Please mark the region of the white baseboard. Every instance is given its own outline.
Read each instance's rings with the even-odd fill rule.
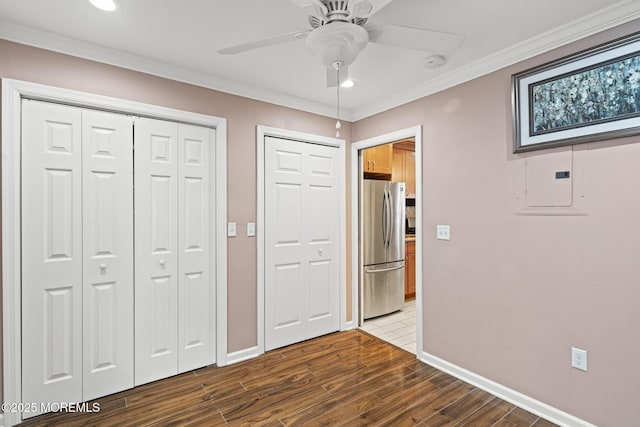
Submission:
[[[232,353],[228,353],[227,356],[226,364],[229,365],[251,359],[257,357],[261,354],[257,345],[249,348],[238,351]]]
[[[495,382],[435,356],[426,352],[422,352],[418,355],[419,360],[489,393],[556,424],[563,427],[597,427],[590,423],[516,391]]]
[[[344,331],[352,330],[356,328],[356,324],[354,320],[352,320],[343,323],[342,328],[341,330]]]

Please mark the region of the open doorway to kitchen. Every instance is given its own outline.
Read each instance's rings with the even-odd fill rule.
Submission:
[[[359,296],[353,309],[361,329],[415,354],[422,348],[421,254],[421,127],[418,126],[358,142],[352,145],[352,248],[352,273],[353,295]]]

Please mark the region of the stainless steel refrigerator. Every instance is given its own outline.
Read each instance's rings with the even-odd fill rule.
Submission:
[[[363,245],[362,255],[363,259],[363,314],[365,319],[382,315],[396,311],[403,307],[404,299],[405,215],[405,183],[365,179],[362,200],[361,220],[363,227],[362,241]]]

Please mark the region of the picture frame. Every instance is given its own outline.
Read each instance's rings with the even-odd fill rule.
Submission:
[[[512,104],[515,153],[624,137],[640,134],[640,32],[630,35],[546,64],[512,75]]]

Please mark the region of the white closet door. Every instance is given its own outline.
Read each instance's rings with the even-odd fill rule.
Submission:
[[[22,344],[22,402],[82,402],[82,230],[81,111],[76,108],[32,101],[23,101],[22,110]],[[35,412],[24,415],[34,416]]]
[[[178,157],[179,161],[178,216],[178,246],[179,250],[178,269],[179,273],[178,288],[178,350],[179,372],[183,372],[214,363],[213,355],[212,331],[214,320],[211,299],[213,293],[210,232],[211,223],[209,214],[210,192],[210,160],[209,156],[213,130],[206,128],[180,124],[179,131]]]
[[[135,150],[134,155],[135,175],[135,257],[136,261],[135,282],[135,384],[139,385],[176,374],[178,363],[177,309],[178,255],[177,229],[178,225],[178,201],[177,197],[178,179],[178,124],[150,119],[136,119],[134,128]]]
[[[269,350],[339,330],[339,203],[337,149],[329,147],[269,137],[265,137],[265,348]]]
[[[83,245],[84,249],[83,288],[83,400],[89,400],[133,387],[133,186],[133,171],[132,118],[128,116],[88,110],[82,111],[83,179]]]
[[[338,148],[306,143],[307,148],[306,165],[305,171],[307,175],[308,183],[306,190],[304,222],[306,226],[307,235],[305,257],[308,271],[307,280],[308,298],[306,302],[307,306],[307,339],[337,331],[340,327],[339,294],[340,290],[340,262],[339,240],[340,232],[340,205]]]

